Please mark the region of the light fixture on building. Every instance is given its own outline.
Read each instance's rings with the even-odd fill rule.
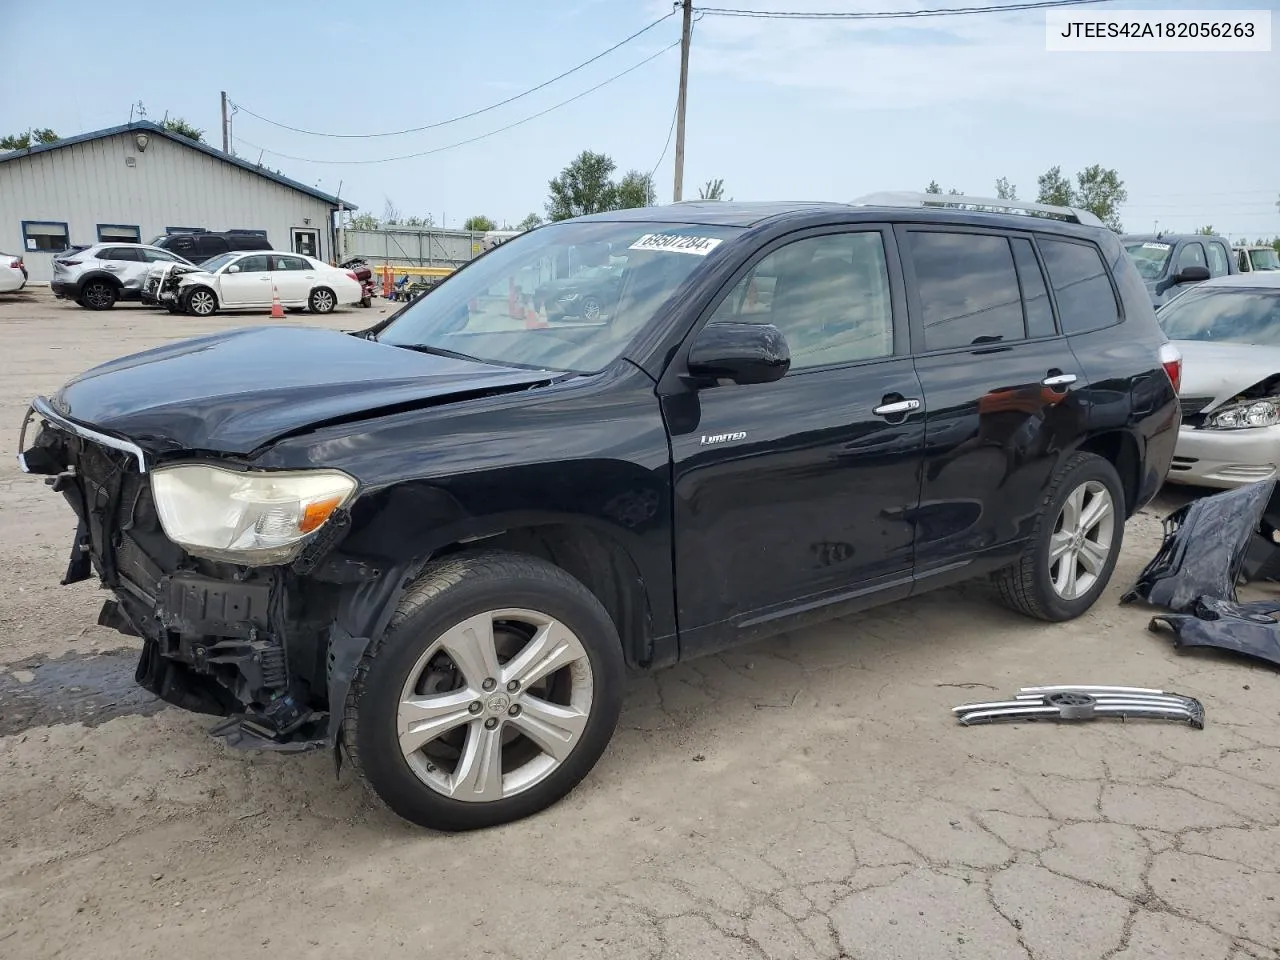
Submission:
[[[140,153],[145,152],[150,140],[149,134],[143,133],[139,133],[135,135],[135,142]]]

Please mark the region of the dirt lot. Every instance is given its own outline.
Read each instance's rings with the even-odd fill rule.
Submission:
[[[948,591],[631,682],[620,731],[595,773],[564,803],[536,818],[484,833],[441,837],[397,821],[325,758],[234,753],[206,735],[212,720],[158,707],[133,689],[130,643],[93,624],[102,596],[91,583],[59,588],[72,532],[69,509],[37,479],[20,474],[11,455],[26,401],[96,362],[197,332],[263,321],[260,317],[177,318],[133,307],[92,314],[31,292],[0,301],[0,811],[0,958],[174,958],[382,956],[496,958],[973,958],[1225,960],[1280,957],[1280,681],[1275,671],[1216,656],[1179,655],[1118,597],[1156,548],[1160,517],[1178,501],[1167,495],[1130,523],[1114,585],[1090,615],[1070,625],[1038,625],[989,605],[981,588]],[[1201,697],[1208,711],[1205,731],[1167,723],[959,728],[948,714],[953,704],[1053,681],[1157,686]],[[367,323],[368,311],[333,316],[337,327]]]

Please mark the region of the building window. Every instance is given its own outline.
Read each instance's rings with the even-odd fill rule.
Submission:
[[[135,225],[105,224],[97,224],[97,234],[99,242],[114,242],[137,243],[141,242],[140,228]]]
[[[25,250],[33,252],[61,252],[69,249],[69,230],[66,222],[35,221],[22,221],[22,227]]]

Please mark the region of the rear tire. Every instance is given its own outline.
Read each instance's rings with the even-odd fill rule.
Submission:
[[[93,280],[86,284],[81,290],[78,302],[87,309],[94,310],[102,310],[111,309],[118,300],[119,293],[114,284],[104,280]]]
[[[404,595],[384,634],[372,642],[357,669],[345,706],[343,741],[351,761],[379,797],[399,816],[421,826],[446,831],[478,829],[517,820],[549,807],[570,792],[593,768],[614,733],[622,703],[624,666],[617,629],[598,599],[566,572],[540,559],[508,552],[490,551],[454,557],[429,565]],[[473,647],[495,652],[489,657],[467,652]],[[537,664],[558,664],[543,674],[535,672]],[[475,758],[496,756],[492,766]]]
[[[318,287],[312,291],[308,300],[308,307],[310,311],[319,314],[327,314],[333,312],[337,304],[337,299],[333,291],[325,287]]]
[[[1119,476],[1111,462],[1094,454],[1079,452],[1069,457],[1043,497],[1040,514],[1027,549],[1016,563],[993,574],[1002,604],[1029,617],[1054,622],[1069,621],[1085,613],[1097,600],[1109,582],[1122,547],[1125,517],[1125,496]]]

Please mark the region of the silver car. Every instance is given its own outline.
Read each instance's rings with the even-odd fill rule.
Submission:
[[[75,301],[85,308],[97,310],[111,309],[119,300],[141,300],[145,278],[155,263],[177,263],[191,266],[190,262],[178,255],[154,246],[132,243],[106,242],[64,253],[54,259],[51,289],[56,297]]]
[[[1183,355],[1180,395],[1182,425],[1167,481],[1228,489],[1276,476],[1280,468],[1280,272],[1252,272],[1213,279],[1194,286],[1156,312],[1161,326]]]

